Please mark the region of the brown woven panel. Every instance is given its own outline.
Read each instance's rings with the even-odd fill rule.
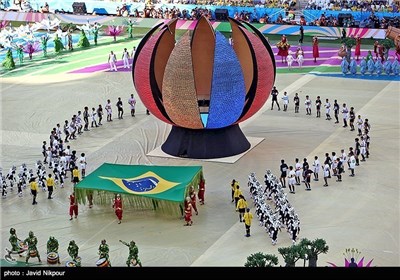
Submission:
[[[201,17],[196,26],[194,32],[191,43],[192,53],[193,73],[194,71],[195,84],[196,92],[198,99],[204,100],[202,99],[210,100],[211,83],[213,71],[214,54],[215,44],[215,36],[214,31],[209,21],[205,17]]]
[[[154,72],[158,88],[162,91],[162,84],[165,68],[169,57],[175,45],[175,31],[177,20],[176,18],[168,23],[168,28],[164,31],[159,40],[154,59]]]
[[[246,92],[248,92],[253,81],[254,71],[254,67],[253,60],[250,49],[249,44],[247,40],[247,36],[240,30],[237,24],[233,20],[229,20],[231,25],[232,31],[233,47],[241,65],[244,77]]]
[[[203,128],[198,105],[194,81],[193,68],[191,57],[191,53],[189,32],[187,32],[178,43],[177,43],[170,56],[165,70],[162,88],[163,103],[166,111],[171,120],[177,125],[182,127],[196,129]]]

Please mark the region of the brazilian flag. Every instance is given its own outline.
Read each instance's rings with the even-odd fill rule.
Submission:
[[[117,193],[122,195],[124,207],[129,206],[139,209],[151,209],[163,212],[180,214],[181,208],[188,193],[189,186],[193,186],[196,190],[200,181],[203,177],[202,166],[167,166],[129,165],[104,163],[78,183],[75,188],[76,196],[79,203],[85,204],[89,194],[93,197],[93,204],[109,204]]]

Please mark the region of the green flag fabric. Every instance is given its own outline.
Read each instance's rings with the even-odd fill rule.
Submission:
[[[187,195],[189,187],[194,186],[196,190],[200,181],[203,177],[202,166],[165,166],[129,165],[105,163],[98,168],[83,179],[75,186],[75,191],[78,203],[85,205],[88,194],[92,194],[94,204],[108,204],[117,193],[121,194],[124,201],[124,205],[129,205],[138,209],[152,209],[171,214],[182,214],[182,206]]]

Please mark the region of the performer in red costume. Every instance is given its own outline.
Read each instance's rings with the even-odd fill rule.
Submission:
[[[380,42],[377,47],[377,49],[379,56],[381,60],[381,62],[384,62],[385,61],[384,56],[384,47]]]
[[[286,62],[286,57],[288,56],[288,52],[290,48],[290,44],[287,41],[287,39],[285,35],[282,35],[281,41],[276,45],[278,49],[278,55],[281,56],[282,60],[282,64],[284,62]]]
[[[185,226],[191,226],[193,223],[192,218],[191,220],[192,214],[192,206],[190,197],[186,197],[185,204],[185,209],[184,211],[185,215],[184,217],[186,224],[183,225]]]
[[[193,186],[191,186],[189,190],[189,196],[191,200],[191,204],[194,211],[195,211],[196,215],[198,215],[198,212],[196,204],[196,195],[195,190]]]
[[[122,209],[122,199],[120,194],[117,194],[113,201],[113,208],[115,209],[115,213],[118,219],[118,224],[120,224],[121,223],[123,210]]]
[[[201,178],[200,182],[199,183],[199,188],[198,195],[199,203],[202,205],[204,205],[205,195],[205,182],[204,178]]]
[[[78,215],[78,206],[74,191],[73,193],[69,196],[70,204],[69,210],[70,220],[74,219],[73,218],[73,216],[74,214],[76,219]]]
[[[313,54],[314,62],[316,62],[316,60],[319,56],[319,48],[318,43],[319,45],[318,37],[316,36],[314,36],[312,41],[313,49]]]
[[[374,50],[373,48],[375,56],[377,59],[378,57],[378,49],[379,41],[375,41],[373,47],[374,45]]]
[[[359,59],[360,54],[361,56],[361,40],[360,36],[357,36],[356,39],[355,54],[357,62]]]

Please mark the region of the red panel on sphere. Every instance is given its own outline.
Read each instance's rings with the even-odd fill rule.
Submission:
[[[158,33],[150,38],[145,44],[142,49],[137,58],[134,71],[134,84],[137,92],[140,98],[144,105],[154,116],[163,121],[169,124],[173,124],[172,122],[165,118],[158,108],[156,103],[154,99],[153,93],[151,89],[150,75],[151,63],[152,55],[153,57],[154,48],[161,36],[165,30],[163,30]]]
[[[274,66],[272,60],[268,51],[261,40],[255,35],[243,27],[239,27],[248,37],[252,46],[254,50],[258,74],[257,84],[256,89],[255,96],[250,108],[245,115],[236,122],[237,123],[241,122],[253,116],[256,112],[260,110],[267,100],[270,94],[270,92],[274,83],[275,76],[274,73]]]

